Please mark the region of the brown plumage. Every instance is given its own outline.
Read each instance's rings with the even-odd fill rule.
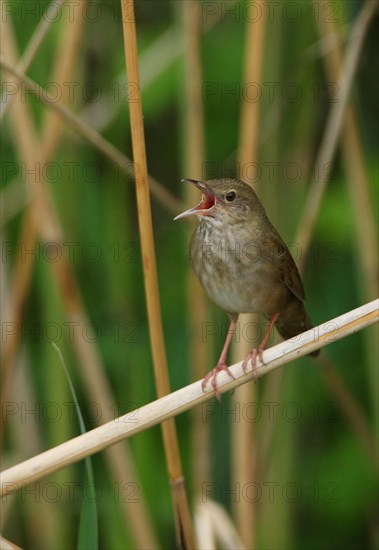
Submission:
[[[190,258],[195,272],[205,290],[215,303],[228,312],[231,320],[231,324],[224,348],[217,366],[204,380],[203,389],[208,379],[212,377],[212,384],[217,393],[216,375],[219,370],[225,369],[231,374],[226,365],[226,354],[239,313],[261,313],[271,320],[270,328],[258,349],[248,356],[245,363],[252,357],[254,369],[257,355],[261,356],[273,324],[284,339],[289,339],[313,327],[303,304],[305,297],[303,285],[296,265],[286,245],[269,220],[263,206],[252,188],[244,182],[230,179],[202,181],[188,180],[201,190],[203,194],[200,203],[195,207],[179,215],[176,219],[193,214],[201,221],[192,236],[190,244]],[[318,351],[311,354],[317,355]]]

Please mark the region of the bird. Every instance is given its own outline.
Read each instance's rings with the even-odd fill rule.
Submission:
[[[240,180],[227,178],[202,181],[191,179],[181,180],[195,185],[202,193],[200,203],[176,216],[174,220],[194,215],[200,220],[190,239],[190,258],[195,273],[206,293],[219,307],[226,311],[230,319],[230,323],[224,346],[217,364],[202,380],[202,388],[204,392],[209,379],[218,399],[220,396],[217,384],[217,374],[224,369],[230,377],[234,378],[226,363],[227,353],[240,313],[261,313],[270,321],[268,329],[259,346],[250,352],[243,361],[243,371],[247,371],[247,363],[251,360],[254,378],[257,357],[263,362],[262,355],[274,325],[284,340],[292,338],[314,327],[304,307],[305,294],[303,284],[296,264],[288,248],[268,218],[263,205],[251,186]],[[317,356],[319,349],[309,355]]]

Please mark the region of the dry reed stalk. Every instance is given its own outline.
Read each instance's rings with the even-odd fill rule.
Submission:
[[[133,162],[114,146],[104,138],[95,130],[89,126],[69,109],[60,103],[50,98],[48,93],[34,81],[22,72],[18,70],[0,54],[0,66],[25,85],[26,89],[34,94],[43,103],[58,113],[66,123],[70,125],[76,133],[85,139],[103,154],[108,159],[119,167],[121,171],[134,179],[134,167]],[[149,183],[152,194],[160,204],[174,214],[183,209],[183,204],[166,189],[153,177],[149,175]]]
[[[0,535],[0,549],[3,550],[22,550],[22,548],[11,542]]]
[[[28,539],[35,548],[52,548],[56,546],[57,532],[62,523],[62,516],[58,509],[42,498],[38,505],[28,499],[23,503],[23,510],[25,529]],[[9,431],[12,435],[12,443],[17,454],[26,458],[42,451],[44,438],[42,433],[43,429],[42,423],[37,421],[31,417],[20,422],[19,414],[9,418]],[[36,389],[33,383],[33,375],[25,349],[20,356],[12,387],[11,403],[25,404],[27,410],[35,410],[37,401]],[[0,533],[12,520],[12,515],[9,519],[10,508],[17,507],[17,499],[11,498],[17,495],[11,495],[10,499],[3,503],[2,508]],[[54,482],[59,482],[57,474],[53,476]]]
[[[233,486],[247,487],[249,483],[257,482],[257,457],[256,424],[249,422],[244,417],[232,429],[231,449]],[[246,26],[246,39],[243,83],[248,84],[254,82],[259,86],[262,79],[266,17],[266,1],[260,0],[259,5],[261,16],[258,21],[247,15]],[[243,167],[249,163],[257,163],[259,156],[260,102],[252,102],[245,99],[241,102],[238,162],[240,173],[244,172]],[[244,545],[248,548],[256,547],[257,517],[257,503],[247,499],[236,499],[233,504],[237,528]],[[257,389],[255,385],[244,385],[235,392],[232,398],[234,405],[242,410],[251,402],[257,400]],[[236,362],[237,357],[246,356],[251,347],[251,343],[246,339],[241,338],[239,344],[233,346],[233,358]],[[257,323],[257,315],[247,315],[240,318],[240,333],[244,333],[242,326],[246,323]],[[256,6],[248,6],[251,13]]]
[[[126,66],[128,82],[135,83],[137,90],[135,101],[130,103],[130,117],[133,153],[133,157],[136,168],[136,189],[140,237],[143,261],[143,268],[149,328],[153,360],[154,374],[158,397],[170,394],[170,388],[161,315],[161,311],[157,275],[147,168],[140,84],[139,77],[137,43],[133,0],[121,0]],[[174,419],[162,424],[162,433],[175,514],[178,541],[179,545],[189,549],[196,547],[194,533],[181,463],[179,447]]]
[[[206,502],[198,502],[195,512],[195,520],[196,530],[199,542],[200,548],[210,549],[217,548],[217,541],[222,548],[237,550],[243,550],[246,548],[243,544],[235,527],[225,509],[218,503],[208,499]]]
[[[276,427],[275,422],[266,422],[258,432],[259,441],[258,456],[258,476],[263,478],[262,474],[263,470],[267,471],[270,459],[272,455],[271,451]],[[279,397],[281,393],[285,371],[281,369],[282,370],[276,371],[275,376],[271,376],[264,391],[262,398],[262,403],[275,403],[279,402]]]
[[[24,262],[20,260],[16,269],[16,275],[13,282],[6,308],[7,320],[15,323],[19,323],[22,317],[25,295],[25,289],[28,285],[32,270],[32,255],[27,254]],[[23,128],[23,132],[16,131],[13,139],[17,140],[19,150],[23,152],[21,156],[29,159],[32,168],[36,153],[35,144],[37,141],[37,136],[33,125],[33,121],[29,118],[23,121],[23,115],[18,108],[13,110],[14,121],[14,129]],[[12,369],[20,335],[18,330],[16,334],[10,335],[2,349],[2,400],[6,401],[7,395],[10,385]],[[11,61],[15,63],[17,59],[16,46],[14,36],[10,22],[6,25],[3,19],[0,22],[2,38],[2,49]],[[33,226],[30,236],[23,224],[21,235],[25,240],[24,242],[29,246],[33,244],[34,240],[33,235]],[[34,216],[27,220],[28,225],[34,225]],[[26,176],[27,183],[29,183],[31,178],[29,172]],[[28,184],[26,187],[29,192],[30,188]]]
[[[58,42],[53,68],[50,80],[60,86],[61,96],[60,103],[66,106],[70,103],[70,93],[67,84],[70,80],[77,57],[80,41],[83,31],[84,16],[77,16],[71,21],[65,20],[65,26]],[[48,110],[44,114],[44,118],[42,124],[42,144],[46,159],[52,159],[63,131],[63,121],[56,111]],[[82,0],[83,8],[87,0]]]
[[[187,0],[183,3],[184,29],[184,37],[185,41],[184,52],[185,79],[184,102],[184,176],[199,180],[203,180],[204,142],[204,122],[202,96],[201,30],[201,7],[200,3]],[[196,380],[204,376],[209,363],[208,359],[207,346],[203,345],[202,329],[206,314],[206,301],[204,292],[194,275],[193,271],[189,265],[187,280],[187,297],[189,321],[189,360],[191,379]],[[191,426],[191,449],[192,457],[196,464],[193,474],[192,486],[194,495],[200,494],[202,485],[205,480],[210,480],[210,436],[209,423],[204,422],[202,417],[203,411],[199,406],[192,411]],[[197,203],[199,199],[199,192],[195,187],[188,185],[185,189],[188,208]],[[188,226],[187,243],[194,228],[192,222]]]
[[[343,124],[346,109],[358,64],[361,55],[365,37],[369,26],[376,13],[379,4],[378,0],[367,0],[353,24],[350,32],[343,65],[338,82],[339,97],[337,102],[333,103],[326,125],[323,139],[317,157],[315,165],[319,168],[320,179],[315,178],[310,188],[295,241],[302,252],[302,266],[306,260],[305,252],[309,250],[310,243],[331,168]]]
[[[23,316],[33,270],[33,258],[32,254],[26,254],[24,259],[19,258],[13,270],[13,274],[11,286],[5,305],[4,319],[14,324],[15,327],[20,327]],[[21,330],[18,330],[8,335],[7,340],[3,344],[1,352],[1,361],[2,365],[1,374],[1,400],[3,403],[7,401],[12,381],[12,374],[19,346],[21,334]],[[37,231],[34,221],[34,216],[29,208],[23,220],[19,241],[25,245],[25,250],[31,250],[35,243]],[[4,415],[1,422],[4,424],[6,420]]]
[[[176,61],[178,61],[183,54],[187,55],[185,43],[180,39],[182,30],[176,23],[163,32],[158,38],[141,53],[140,60],[140,75],[141,87],[144,91],[160,78],[165,71]],[[211,14],[207,14],[206,21],[203,28],[199,28],[199,31],[209,32],[219,21],[223,16],[223,10],[216,10]],[[228,0],[228,6],[237,3],[237,0]],[[199,11],[199,21],[201,22],[202,11]],[[202,9],[200,4],[198,9]]]
[[[53,472],[63,468],[133,435],[141,432],[214,397],[214,390],[203,392],[200,380],[79,436],[12,467],[2,472],[0,478],[0,497],[18,490],[27,484],[40,479]],[[328,321],[298,336],[294,339],[283,342],[264,351],[263,356],[264,363],[258,363],[255,375],[260,378],[268,373],[329,344],[333,343],[377,322],[379,318],[379,298]],[[251,367],[246,374],[242,367],[243,360],[229,367],[235,378],[233,381],[224,371],[218,374],[218,388],[221,394],[231,390],[251,380]]]
[[[256,22],[253,14],[258,7],[252,6],[248,6],[251,13],[246,16],[246,39],[243,83],[248,84],[253,83],[259,86],[262,79],[264,52],[264,44],[266,20],[266,3],[262,0],[258,0],[259,10],[262,16]],[[259,147],[260,105],[259,101],[249,101],[244,97],[241,103],[239,144],[238,157],[240,169],[246,164],[252,162],[256,162],[259,157]]]
[[[341,144],[352,210],[354,216],[356,232],[356,252],[360,261],[361,271],[364,284],[360,285],[360,293],[364,301],[373,299],[377,296],[378,266],[378,244],[368,176],[365,164],[362,142],[356,113],[352,103],[347,105],[343,124],[344,128],[341,137]],[[319,18],[318,27],[321,39],[328,36],[333,47],[328,50],[323,58],[328,77],[331,81],[341,74],[342,66],[342,54],[336,27],[332,22]],[[378,362],[376,341],[377,335],[370,330],[369,350],[369,374],[373,391],[373,398],[374,408],[377,409],[377,366]]]
[[[351,102],[346,108],[345,116],[343,122],[344,129],[341,138],[341,143],[347,175],[352,207],[356,225],[357,237],[357,250],[360,258],[365,285],[365,299],[372,299],[377,296],[378,262],[377,252],[378,246],[371,198],[370,194],[368,176],[365,164],[362,143],[356,114]],[[323,18],[318,18],[318,27],[321,38],[328,36],[334,38],[333,47],[327,51],[323,58],[328,77],[331,81],[342,72],[342,54],[334,22],[327,21]]]
[[[320,374],[328,388],[336,399],[343,413],[351,425],[354,432],[361,447],[368,457],[376,471],[377,465],[377,452],[375,439],[366,416],[357,401],[353,398],[351,393],[346,386],[340,375],[327,355],[324,354],[319,357]]]
[[[358,136],[353,134],[357,129],[353,108],[348,104],[349,92],[359,55],[367,29],[373,15],[372,7],[366,2],[350,33],[350,51],[346,55],[344,75],[341,58],[335,38],[330,30],[330,26],[319,20],[319,24],[324,28],[325,35],[321,37],[320,44],[328,43],[324,53],[330,61],[325,60],[331,80],[338,77],[341,84],[344,106],[334,116],[334,121],[340,129],[344,126],[344,131],[341,137],[341,143],[343,148],[350,157],[347,169],[350,170],[352,194],[359,204],[355,209],[357,214],[359,209],[361,217],[365,218],[363,208],[367,207],[367,213],[372,211],[367,191],[368,185],[364,167],[363,156],[360,149]],[[320,375],[335,398],[357,437],[358,442],[369,457],[373,457],[373,448],[369,443],[371,432],[367,418],[361,407],[343,379],[333,365],[330,359],[321,356],[318,360]],[[321,204],[322,196],[327,183],[327,174],[325,174],[318,189],[316,182],[311,189],[303,213],[302,220],[299,224],[296,241],[301,246],[303,261],[299,267],[300,272],[304,271],[306,254],[309,247],[316,217],[312,223],[309,218],[307,223],[303,225],[308,216],[312,198],[312,193],[316,193]],[[322,162],[327,162],[327,173],[331,168],[331,164],[339,133],[333,125],[333,112],[331,112],[324,138],[318,157],[318,165],[323,166]],[[369,222],[364,224],[368,233],[367,242],[363,243],[365,232],[360,231],[363,246],[362,259],[366,268],[372,267],[377,263],[374,244],[375,240],[372,229],[373,221],[372,217],[368,213]],[[376,294],[373,283],[372,273],[366,273],[370,280],[368,283],[374,295],[365,295],[363,299],[372,299]],[[270,439],[266,433],[266,440],[265,451],[269,449]],[[376,362],[372,362],[375,368],[373,375],[374,383],[376,388]],[[314,208],[313,214],[317,217],[318,209]],[[374,402],[378,399],[375,392]],[[263,460],[268,458],[262,454]],[[369,258],[371,252],[373,258]]]
[[[358,436],[358,440],[361,444],[364,450],[367,451],[367,435],[370,431],[366,417],[362,409],[342,378],[335,369],[332,370],[332,365],[329,359],[327,361],[328,369],[320,369],[320,374],[329,388],[345,415],[350,421],[353,429]],[[313,234],[314,223],[302,225],[307,217],[312,204],[310,197],[313,191],[317,193],[317,184],[309,193],[307,202],[303,211],[302,221],[299,223],[296,243],[306,243],[306,249],[302,248],[303,254],[303,261],[299,267],[301,273],[304,271],[306,253],[310,244],[311,235]],[[264,436],[262,451],[260,454],[262,464],[267,462],[269,450],[271,445],[274,430],[270,429]],[[360,25],[356,22],[358,29],[358,39],[363,33],[362,25],[368,25],[368,19],[373,16],[369,9],[365,14],[361,14],[363,23]],[[328,34],[328,46],[327,51],[329,51],[331,46],[331,38]],[[356,36],[357,31],[350,33],[351,41],[353,36]],[[319,198],[321,202],[323,190],[319,189],[320,193]],[[313,214],[317,217],[318,209],[316,209]],[[325,175],[324,184],[324,188],[326,184],[327,175]],[[326,363],[322,358],[320,364]],[[323,147],[321,147],[319,158],[321,158],[321,151]],[[325,39],[320,42],[325,44]],[[325,146],[323,151],[328,151]],[[342,111],[340,122],[342,123]],[[333,128],[329,131],[333,134]],[[327,135],[325,135],[325,142],[327,139]],[[334,154],[331,152],[331,159]]]
[[[102,361],[97,349],[90,343],[91,339],[84,339],[82,331],[78,330],[73,341],[74,349],[78,358],[78,364],[91,400],[99,404],[102,410],[102,416],[111,421],[112,415],[109,405],[113,403],[112,393],[105,375]],[[30,207],[41,238],[46,242],[60,243],[64,241],[62,229],[55,211],[48,186],[41,180],[35,181],[28,176],[28,183],[34,195]],[[42,148],[37,138],[28,106],[17,96],[11,110],[12,122],[11,129],[15,132],[14,141],[18,145],[20,158],[25,159],[26,165],[32,168],[36,163],[44,160],[40,155]],[[89,321],[80,297],[80,293],[67,258],[63,254],[60,260],[52,264],[57,282],[61,291],[68,321],[72,326],[79,327],[89,326]],[[126,501],[123,507],[124,515],[136,542],[140,547],[157,548],[158,544],[150,521],[144,499],[140,498],[137,505],[128,506]],[[109,462],[111,472],[115,472],[115,477],[122,487],[132,480],[140,486],[128,446],[109,448],[105,456]],[[17,58],[13,36],[9,23],[3,30],[4,44],[7,56],[11,63],[15,64]],[[23,127],[23,132],[16,131],[19,127]]]
[[[71,22],[67,20],[63,22],[65,27],[61,33],[60,42],[54,65],[55,70],[50,80],[61,86],[62,94],[62,104],[68,104],[68,94],[67,87],[63,85],[68,81],[75,63],[78,44],[84,21],[84,17],[77,17]],[[12,314],[8,318],[12,318],[16,327],[20,325],[27,296],[32,269],[33,255],[28,253],[15,267],[15,275],[11,290]],[[41,167],[54,156],[62,131],[61,122],[55,113],[48,111],[44,124],[41,154]],[[42,19],[31,39],[22,57],[17,63],[16,68],[23,71],[27,69],[43,40],[54,16],[62,3],[61,1],[52,5],[47,17]],[[2,398],[5,402],[11,378],[11,372],[18,349],[20,330],[10,335],[10,340],[4,350]],[[22,225],[20,242],[25,244],[25,250],[32,250],[37,238],[37,228],[32,216],[32,207],[28,209]],[[11,31],[9,25],[5,37],[13,43],[11,55],[13,59],[17,59],[14,43],[14,38],[10,38]],[[13,96],[10,96],[6,105]]]
[[[55,19],[64,1],[65,0],[57,0],[48,6],[46,12],[35,30],[22,56],[15,67],[22,72],[26,72],[34,58],[46,35],[49,29],[51,24]],[[12,94],[5,102],[1,101],[0,116],[0,122],[11,102],[14,96]]]
[[[148,88],[153,86],[175,62],[179,61],[184,52],[184,43],[181,39],[182,30],[176,23],[162,32],[159,37],[146,47],[140,54],[139,63],[141,88],[144,94],[147,92]],[[206,15],[204,24],[202,28],[204,34],[210,31],[223,17],[224,11],[220,9]],[[120,102],[112,108],[111,102],[113,101],[111,93],[107,102],[108,109],[113,111],[108,118],[102,120],[97,124],[95,123],[96,128],[99,132],[104,126],[104,120],[107,124],[115,119],[118,114],[121,104]],[[120,74],[114,80],[122,84],[124,79],[124,73]],[[81,113],[84,117],[88,116],[90,109],[84,108]],[[228,0],[228,8],[237,3],[237,0]]]

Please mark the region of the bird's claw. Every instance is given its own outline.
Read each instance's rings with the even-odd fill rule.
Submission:
[[[252,351],[247,354],[242,364],[242,368],[244,373],[247,374],[247,370],[249,361],[251,361],[252,365],[252,376],[255,382],[256,382],[257,378],[257,374],[256,370],[257,366],[257,358],[259,358],[260,362],[264,365],[265,363],[263,359],[263,354],[264,348],[258,347],[259,348],[254,348]]]
[[[211,385],[213,389],[218,400],[221,400],[221,394],[218,389],[217,382],[217,376],[220,371],[225,370],[229,376],[233,379],[235,379],[235,377],[232,373],[228,367],[225,362],[221,362],[205,376],[202,382],[202,391],[205,392],[206,390],[206,385],[209,380],[211,380]]]

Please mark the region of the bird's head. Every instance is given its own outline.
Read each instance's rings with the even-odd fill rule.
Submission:
[[[200,202],[194,207],[180,214],[174,218],[176,220],[193,214],[201,218],[205,217],[229,221],[239,221],[250,218],[255,214],[260,214],[264,213],[264,209],[253,189],[249,185],[242,181],[231,179],[222,179],[208,180],[204,182],[191,179],[185,179],[184,181],[188,181],[202,191],[202,197]]]

